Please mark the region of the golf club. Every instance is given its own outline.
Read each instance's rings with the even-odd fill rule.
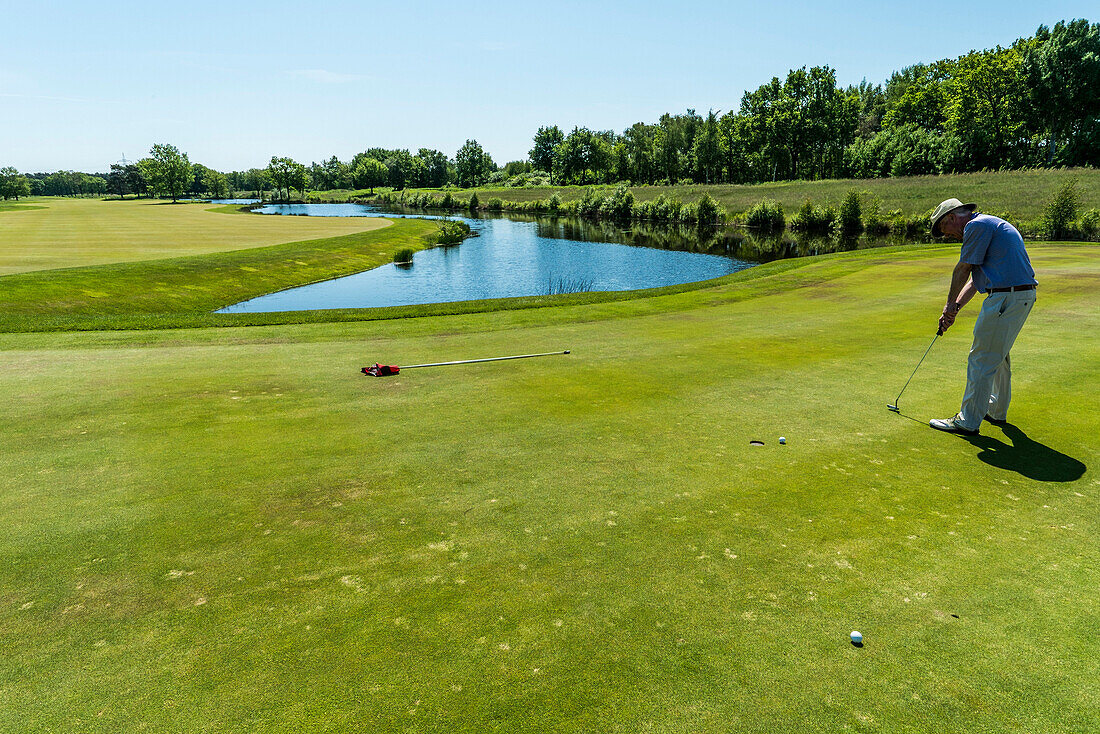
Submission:
[[[896,413],[901,413],[898,405],[901,396],[925,359],[938,338],[944,333],[942,327],[937,330],[936,336],[933,339],[928,348],[917,365],[910,377],[905,384],[893,404],[887,404],[889,410]]]
[[[362,373],[376,377],[397,375],[402,369],[406,370],[416,368],[443,366],[520,359],[527,358],[570,354],[570,349],[558,352],[542,353],[464,360],[446,362],[418,364],[405,366],[375,364],[371,366],[362,368]]]

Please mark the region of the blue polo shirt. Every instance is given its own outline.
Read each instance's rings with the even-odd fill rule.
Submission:
[[[1007,221],[990,215],[978,214],[964,226],[960,262],[972,264],[972,279],[979,292],[986,293],[988,289],[1037,284],[1031,264],[1025,248],[1023,238],[1017,229]]]

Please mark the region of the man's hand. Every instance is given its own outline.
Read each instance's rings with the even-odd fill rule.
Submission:
[[[939,328],[940,332],[945,332],[953,324],[960,309],[959,303],[954,302],[950,302],[945,305],[939,321]]]

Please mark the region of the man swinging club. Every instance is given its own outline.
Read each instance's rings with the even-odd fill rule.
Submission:
[[[978,292],[987,294],[974,327],[974,339],[968,361],[966,388],[960,412],[952,418],[930,420],[930,427],[940,430],[965,435],[977,435],[983,418],[996,426],[1006,424],[1011,393],[1009,352],[1035,301],[1037,282],[1020,233],[1013,225],[997,217],[976,213],[977,204],[964,204],[957,199],[948,199],[938,206],[931,218],[933,234],[962,240],[961,257],[954,269],[946,304],[938,323],[944,332],[953,324],[960,309]]]

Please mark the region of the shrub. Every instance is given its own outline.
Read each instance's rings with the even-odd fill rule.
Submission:
[[[1100,210],[1094,208],[1088,210],[1081,216],[1080,223],[1082,233],[1088,238],[1095,238],[1100,232]]]
[[[394,253],[393,262],[397,264],[411,264],[413,260],[414,250],[413,248],[400,248]]]
[[[458,203],[454,196],[450,192],[446,192],[441,201],[441,208],[448,209],[454,209],[459,207]]]
[[[703,197],[697,202],[696,207],[697,220],[701,224],[711,224],[719,222],[724,218],[724,211],[716,200],[708,193],[704,193]]]
[[[840,207],[836,227],[841,234],[850,235],[858,234],[863,228],[861,213],[861,201],[860,194],[854,190],[849,190],[846,195]]]
[[[468,209],[471,211],[477,211],[480,205],[480,201],[478,196],[476,192],[473,192],[469,200],[468,205]]]
[[[618,220],[630,219],[633,214],[634,204],[634,194],[624,185],[619,185],[612,194],[604,198],[600,205],[600,216]]]
[[[441,222],[439,232],[437,236],[437,243],[444,245],[458,244],[471,234],[471,229],[469,224],[460,220],[452,220],[446,219]]]
[[[594,189],[588,188],[578,205],[581,216],[592,217],[598,216],[603,199]]]
[[[890,230],[890,224],[886,220],[881,213],[881,200],[877,197],[871,197],[869,202],[864,208],[863,220],[866,231],[870,234],[879,236],[888,234]]]
[[[765,200],[751,208],[747,214],[745,222],[747,226],[759,229],[763,231],[778,231],[785,228],[785,218],[781,203]]]
[[[559,194],[555,191],[550,197],[547,204],[548,211],[555,214],[561,209],[562,204],[562,200]]]
[[[832,230],[836,219],[836,211],[831,207],[816,206],[807,198],[796,213],[791,219],[790,224],[791,229],[811,233],[824,233]]]
[[[492,197],[487,201],[486,208],[487,210],[492,211],[499,212],[503,210],[503,201],[498,197]]]
[[[1044,220],[1044,234],[1051,239],[1064,239],[1072,233],[1072,223],[1077,217],[1080,200],[1080,195],[1077,189],[1077,179],[1073,178],[1066,182],[1047,205]]]

